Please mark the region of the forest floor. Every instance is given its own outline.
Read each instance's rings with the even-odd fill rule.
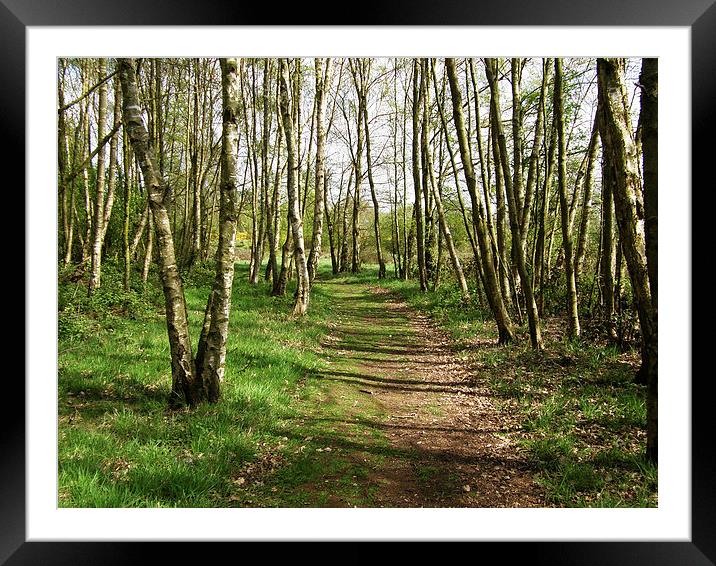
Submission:
[[[153,286],[121,292],[121,275],[107,266],[102,289],[87,300],[85,282],[59,279],[58,397],[59,503],[61,507],[491,507],[656,506],[657,470],[643,458],[645,416],[643,388],[632,383],[639,354],[590,343],[567,343],[559,333],[561,321],[545,323],[546,352],[531,352],[522,327],[518,344],[497,347],[494,325],[473,305],[464,305],[450,284],[430,293],[419,293],[414,283],[390,279],[377,283],[374,271],[336,277],[323,270],[312,291],[308,315],[300,319],[290,318],[291,286],[285,297],[269,297],[267,284],[246,285],[246,265],[237,263],[225,375],[220,403],[188,410],[168,411],[170,372],[161,290]],[[214,270],[200,265],[185,280],[191,333],[197,335]]]
[[[360,487],[365,504],[378,507],[525,507],[545,505],[542,490],[533,480],[534,471],[512,438],[512,433],[519,428],[507,413],[496,408],[489,386],[459,353],[450,337],[426,317],[408,306],[399,296],[381,287],[334,279],[323,283],[339,306],[329,332],[321,344],[329,366],[317,376],[324,384],[311,413],[300,419],[302,428],[327,420],[332,423],[333,434],[325,440],[324,451],[330,451],[332,457],[361,472],[361,480],[352,482]],[[332,484],[346,480],[339,474],[316,485],[304,484],[299,489],[330,493],[324,502],[332,506],[355,505],[355,497],[345,497]]]

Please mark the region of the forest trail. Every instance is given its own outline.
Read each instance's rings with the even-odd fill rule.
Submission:
[[[479,374],[470,370],[465,357],[456,352],[449,336],[386,289],[343,279],[332,279],[319,283],[334,300],[334,318],[329,324],[330,332],[321,345],[329,368],[316,376],[321,383],[319,400],[304,425],[313,426],[330,424],[332,434],[326,438],[325,457],[351,463],[352,478],[326,477],[323,483],[350,482],[363,497],[343,498],[339,489],[331,492],[323,502],[328,507],[357,506],[390,507],[522,507],[545,506],[539,486],[534,483],[529,465],[520,454],[512,437],[515,428],[496,407],[487,384],[480,381]],[[304,485],[307,490],[327,487]]]

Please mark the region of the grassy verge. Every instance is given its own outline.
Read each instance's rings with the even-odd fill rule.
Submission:
[[[308,317],[300,320],[290,319],[291,289],[285,298],[270,297],[265,283],[252,287],[246,283],[247,265],[238,264],[232,302],[226,373],[221,402],[191,411],[167,412],[170,377],[169,354],[161,291],[151,284],[144,292],[139,284],[128,294],[120,290],[119,276],[107,265],[102,289],[89,301],[83,282],[61,282],[59,288],[58,399],[59,421],[59,505],[69,507],[225,506],[237,499],[234,491],[254,473],[266,474],[279,466],[291,448],[282,434],[297,413],[297,400],[312,393],[305,380],[322,363],[316,347],[330,314],[331,304],[316,288]],[[198,336],[206,299],[213,275],[210,266],[198,266],[186,281],[187,304],[193,337]]]
[[[421,293],[415,282],[392,279],[382,284],[401,295],[409,305],[429,315],[453,335],[462,356],[466,356],[489,384],[495,396],[496,405],[512,415],[521,448],[535,467],[537,480],[545,490],[548,505],[573,507],[652,507],[657,505],[657,469],[643,457],[646,425],[645,388],[633,383],[633,375],[638,366],[639,352],[621,353],[613,347],[586,342],[567,342],[562,339],[559,320],[544,320],[545,352],[537,354],[530,350],[526,327],[518,329],[520,343],[504,347],[496,345],[497,333],[491,318],[477,306],[463,304],[456,288],[446,284],[434,292]]]
[[[85,281],[71,281],[70,273],[60,273],[59,291],[58,396],[59,505],[63,507],[230,507],[371,506],[376,487],[367,480],[389,450],[387,440],[369,424],[376,409],[361,399],[361,409],[347,418],[344,407],[353,403],[354,388],[320,379],[330,367],[320,345],[341,298],[333,296],[335,287],[320,285],[313,287],[309,312],[303,319],[290,318],[293,288],[291,283],[285,297],[270,297],[267,284],[247,285],[247,264],[237,263],[231,314],[225,379],[220,403],[174,412],[166,410],[170,384],[170,363],[162,294],[153,274],[146,289],[134,279],[129,294],[122,290],[121,275],[109,262],[104,268],[102,288],[88,300]],[[198,335],[213,274],[211,265],[200,265],[184,277],[188,311],[194,341]]]

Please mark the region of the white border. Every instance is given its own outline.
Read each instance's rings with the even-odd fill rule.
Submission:
[[[27,27],[27,232],[29,300],[27,304],[27,540],[148,540],[337,539],[602,540],[690,540],[691,461],[690,400],[690,211],[691,187],[690,28],[445,27],[290,28],[256,27]],[[180,509],[57,509],[56,300],[56,56],[216,56],[223,55],[262,56],[656,56],[660,58],[659,146],[662,157],[659,167],[661,208],[660,235],[660,423],[659,509],[441,509],[437,510],[373,509]]]

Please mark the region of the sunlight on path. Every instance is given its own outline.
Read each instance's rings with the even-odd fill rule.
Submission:
[[[520,507],[544,505],[539,489],[532,481],[530,469],[517,452],[499,412],[493,404],[487,387],[456,353],[448,337],[423,316],[412,310],[385,289],[349,282],[344,279],[331,279],[320,284],[336,306],[329,336],[321,343],[328,367],[313,376],[322,382],[320,400],[307,422],[331,419],[333,445],[325,447],[336,456],[355,464],[363,477],[354,483],[364,497],[347,501],[336,494],[326,502],[329,506],[351,505],[383,507]]]

